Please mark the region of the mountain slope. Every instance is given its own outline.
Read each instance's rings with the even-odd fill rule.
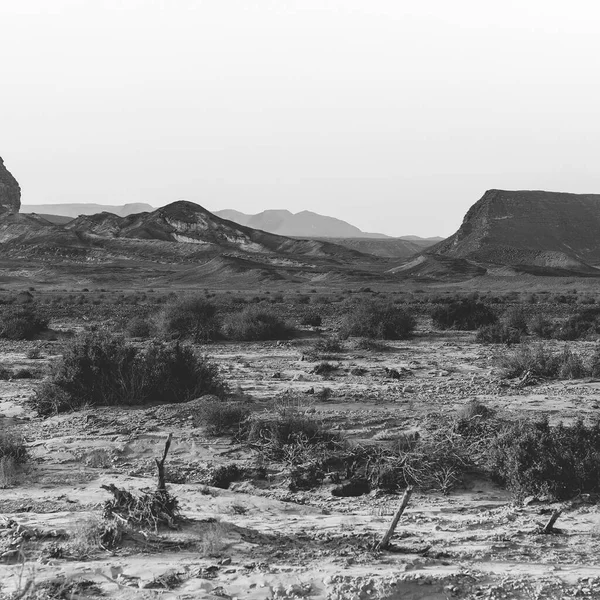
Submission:
[[[465,259],[476,264],[493,266],[509,266],[530,272],[574,272],[592,274],[600,274],[596,268],[600,263],[600,195],[559,193],[540,191],[515,191],[489,190],[467,213],[460,228],[455,234],[426,251],[426,255],[437,255],[454,259]]]

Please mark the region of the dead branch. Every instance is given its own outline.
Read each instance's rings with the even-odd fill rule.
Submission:
[[[557,520],[562,513],[562,509],[555,509],[549,520],[543,528],[542,533],[547,534],[555,532],[554,525]]]
[[[165,444],[163,456],[160,462],[156,457],[155,460],[158,471],[158,476],[157,491],[165,491],[166,487],[164,465],[171,444],[172,438],[173,433],[170,433]]]
[[[406,489],[402,499],[401,504],[396,513],[385,535],[376,547],[376,550],[385,550],[389,545],[391,539],[394,533],[398,523],[403,513],[407,506],[413,490],[413,486],[408,486]]]

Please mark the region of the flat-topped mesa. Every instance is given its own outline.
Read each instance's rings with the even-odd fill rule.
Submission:
[[[4,165],[2,158],[0,156],[0,214],[11,214],[19,212],[21,204],[21,190],[17,181]]]

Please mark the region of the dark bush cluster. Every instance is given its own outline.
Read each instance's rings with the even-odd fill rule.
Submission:
[[[223,395],[225,387],[219,375],[217,367],[206,359],[196,356],[192,348],[178,344],[154,344],[145,349],[140,349],[126,342],[121,338],[102,334],[89,334],[69,347],[55,369],[51,379],[40,388],[33,399],[33,404],[40,414],[44,415],[81,408],[86,405],[135,405],[151,403],[167,403],[184,402],[206,394]]]
[[[495,323],[495,324],[483,326],[477,330],[476,341],[480,343],[497,343],[509,345],[520,343],[522,338],[521,332],[517,329],[510,327],[503,323]]]
[[[566,499],[580,493],[595,493],[600,491],[600,423],[586,427],[581,420],[571,427],[562,425],[551,427],[547,421],[535,422],[524,420],[503,425],[494,438],[490,439],[490,446],[487,455],[487,466],[493,478],[510,489],[516,497],[544,494],[559,499]]]
[[[165,334],[180,339],[190,339],[195,343],[204,343],[218,339],[221,322],[217,317],[217,310],[215,305],[202,297],[193,297],[176,301],[166,306],[162,315],[162,326]]]
[[[241,341],[253,341],[276,340],[288,339],[292,336],[292,331],[291,327],[271,311],[255,306],[248,306],[241,311],[228,314],[224,319],[222,331],[225,337],[232,340]]]
[[[600,347],[596,349],[590,356],[584,357],[580,354],[572,351],[567,345],[560,352],[554,352],[542,343],[532,346],[522,346],[510,354],[503,356],[500,363],[506,377],[521,377],[527,374],[538,378],[553,379],[557,378],[568,379],[575,379],[587,377],[596,377],[600,375]]]
[[[351,308],[343,320],[339,333],[344,337],[353,336],[374,339],[383,339],[394,340],[411,338],[416,325],[414,317],[403,308],[389,302],[373,300],[363,301]]]
[[[49,320],[41,314],[34,304],[5,308],[0,316],[0,338],[15,340],[31,340],[48,328]]]
[[[431,317],[435,326],[442,330],[450,329],[472,331],[484,326],[493,325],[498,319],[496,314],[488,305],[471,298],[466,298],[450,303],[437,306],[431,311]]]

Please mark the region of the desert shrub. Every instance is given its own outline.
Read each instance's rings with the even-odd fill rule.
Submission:
[[[319,461],[311,461],[306,464],[300,465],[294,465],[290,471],[288,488],[293,492],[301,490],[311,490],[321,485],[325,477],[325,473]]]
[[[292,464],[302,464],[314,459],[321,454],[327,454],[340,448],[342,444],[340,436],[325,429],[321,422],[300,411],[291,409],[276,411],[269,411],[252,415],[248,422],[245,438],[267,458],[274,460],[283,460]]]
[[[581,493],[592,493],[600,491],[600,426],[598,422],[586,428],[582,420],[570,427],[562,425],[551,427],[547,421],[534,422],[524,420],[513,423],[507,423],[490,442],[487,455],[488,467],[494,479],[507,487],[518,497],[536,494],[549,495],[558,499],[565,499]]]
[[[26,368],[21,368],[16,370],[13,374],[13,379],[37,379],[40,375],[39,371]]]
[[[436,307],[431,311],[431,317],[435,326],[440,329],[475,330],[480,327],[493,324],[497,321],[497,317],[494,311],[487,305],[472,298],[466,298]]]
[[[564,340],[570,340],[583,339],[600,333],[600,308],[590,308],[571,316],[559,327],[555,329],[554,337]]]
[[[560,364],[558,356],[550,351],[547,347],[540,343],[534,347],[530,346],[523,346],[511,353],[503,356],[500,361],[504,376],[511,378],[514,377],[520,377],[529,372],[533,377],[553,378],[558,375],[560,368]]]
[[[345,348],[342,342],[339,338],[334,336],[319,338],[313,346],[312,351],[313,354],[335,354],[339,353],[344,352]]]
[[[313,310],[309,310],[303,314],[301,318],[301,325],[308,326],[317,327],[321,326],[322,322],[322,318],[320,314]]]
[[[225,402],[216,400],[214,401],[205,401],[199,407],[194,419],[195,426],[205,426],[207,434],[215,436],[219,436],[232,431],[239,430],[240,426],[249,415],[249,409],[240,402]]]
[[[249,306],[238,312],[228,314],[224,320],[223,325],[223,332],[226,337],[232,340],[241,341],[278,340],[291,338],[292,331],[291,327],[282,320],[274,313],[259,307]]]
[[[353,336],[374,339],[406,339],[412,336],[416,323],[414,317],[404,309],[390,302],[366,300],[351,308],[349,313],[345,316],[341,325],[340,332],[343,337]]]
[[[478,400],[474,399],[467,402],[458,412],[458,416],[459,420],[463,419],[467,420],[477,418],[488,418],[494,414],[494,411]]]
[[[175,301],[167,305],[161,315],[161,321],[163,332],[167,335],[181,339],[189,339],[196,343],[204,343],[218,339],[220,324],[217,314],[216,305],[201,297],[194,297]]]
[[[543,339],[549,339],[553,338],[556,327],[555,323],[554,323],[543,315],[539,314],[533,317],[529,323],[529,331],[533,334]]]
[[[518,349],[511,354],[505,355],[500,361],[506,377],[520,377],[528,373],[534,377],[553,379],[553,378],[576,379],[588,377],[600,372],[600,352],[597,347],[592,356],[586,359],[566,346],[559,352],[554,353],[541,343],[535,347],[525,346]]]
[[[7,429],[0,430],[0,489],[4,489],[13,485],[17,481],[19,472],[28,459],[28,453],[24,440],[12,431]]]
[[[47,329],[49,320],[41,314],[35,305],[11,307],[4,310],[0,316],[0,338],[15,340],[32,340],[43,331]]]
[[[589,372],[580,354],[574,353],[570,348],[565,347],[559,357],[559,367],[558,376],[562,379],[577,379],[587,377]]]
[[[155,324],[146,318],[140,317],[136,317],[129,321],[126,328],[126,332],[129,337],[136,338],[148,338],[154,335],[155,331]]]
[[[209,481],[209,485],[223,489],[228,489],[232,482],[240,480],[246,472],[235,463],[231,463],[215,468],[212,472]]]
[[[357,446],[345,458],[351,469],[346,473],[354,477],[359,476],[366,478],[372,487],[391,492],[395,492],[409,485],[413,485],[423,490],[434,490],[448,493],[460,483],[467,472],[473,468],[473,463],[463,437],[447,426],[424,439],[419,436],[401,435],[392,446],[377,445]]]
[[[512,329],[517,331],[521,334],[527,334],[528,328],[528,322],[525,313],[520,306],[508,308],[502,316],[502,323],[505,325],[507,329]]]
[[[339,367],[326,361],[322,361],[312,369],[312,373],[319,375],[327,375],[339,369]]]
[[[32,400],[34,407],[43,415],[80,408],[86,405],[136,405],[150,403],[167,403],[184,402],[206,394],[224,395],[225,387],[219,375],[217,367],[206,359],[195,355],[191,347],[175,344],[154,344],[142,350],[120,338],[104,334],[89,334],[68,347],[49,381],[42,385]]]
[[[27,461],[28,455],[27,449],[24,440],[11,430],[4,428],[0,432],[0,459],[9,458],[13,460],[18,464],[23,464]]]
[[[41,353],[41,349],[36,347],[29,349],[26,354],[26,357],[31,360],[36,360],[40,359],[42,355]]]
[[[361,350],[373,351],[373,352],[389,350],[389,347],[384,343],[380,341],[367,338],[358,338],[355,343],[356,349]]]
[[[490,325],[482,326],[477,330],[476,341],[480,343],[498,343],[510,345],[521,343],[521,332],[517,329],[510,327],[503,323],[496,323]]]

